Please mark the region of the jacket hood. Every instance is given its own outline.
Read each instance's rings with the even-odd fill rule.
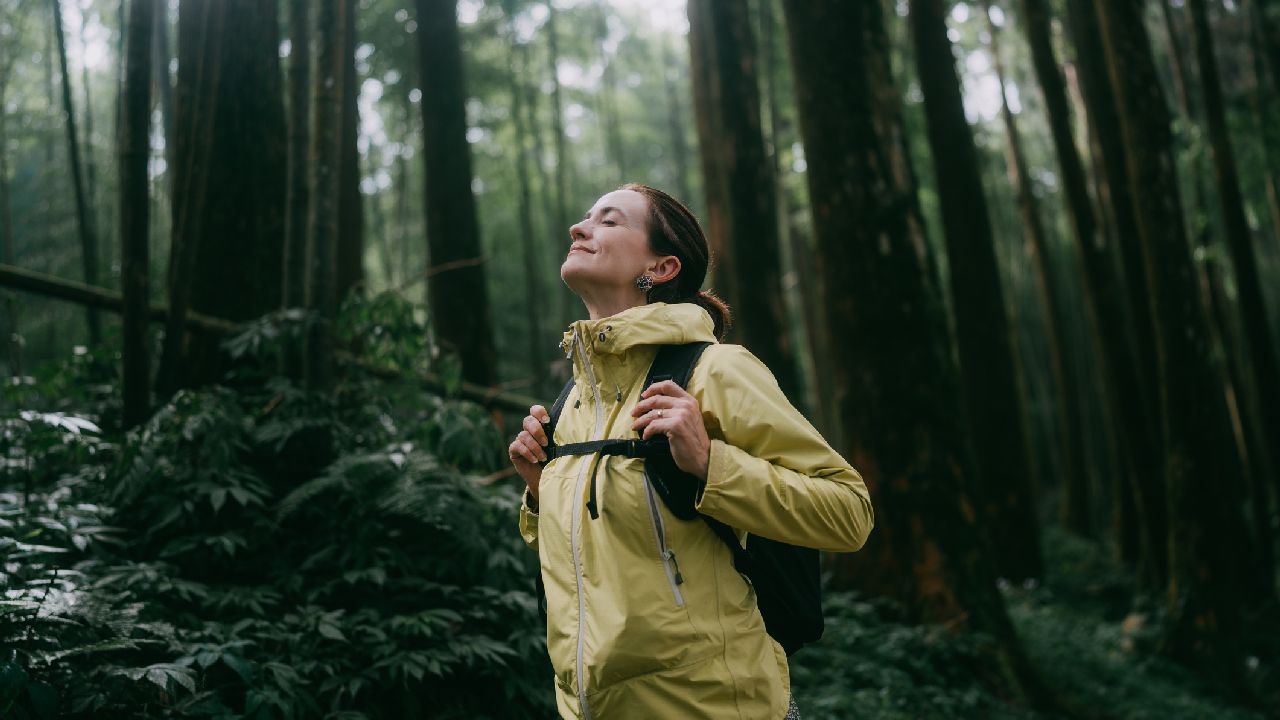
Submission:
[[[645,345],[683,344],[694,342],[715,342],[714,323],[709,313],[696,303],[675,303],[655,302],[633,307],[611,316],[594,320],[586,319],[574,321],[564,333],[560,346],[568,354],[575,333],[598,354],[619,354],[634,346]]]

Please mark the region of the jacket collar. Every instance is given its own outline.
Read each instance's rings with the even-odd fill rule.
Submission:
[[[574,321],[564,333],[560,346],[567,354],[571,353],[575,335],[595,354],[620,354],[633,347],[641,345],[683,344],[693,342],[715,342],[713,321],[708,312],[696,303],[654,303],[633,307],[611,316],[595,320],[585,319]]]

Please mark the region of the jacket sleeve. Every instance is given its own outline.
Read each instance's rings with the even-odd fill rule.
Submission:
[[[534,550],[538,550],[538,518],[537,505],[526,488],[523,494],[523,499],[519,513],[519,525],[520,533],[525,542]]]
[[[861,475],[836,451],[788,400],[768,368],[745,348],[737,345],[716,345],[708,348],[689,385],[699,402],[711,442],[707,479],[696,504],[698,510],[735,528],[778,541],[835,552],[851,552],[862,548],[873,526],[874,516],[869,493]]]

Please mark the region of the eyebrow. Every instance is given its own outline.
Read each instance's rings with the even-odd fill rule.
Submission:
[[[622,215],[626,220],[626,213],[621,210],[620,208],[612,206],[607,206],[600,209],[600,215],[602,216],[606,214],[610,211],[615,211]],[[589,210],[584,216],[584,220],[589,218],[591,214]]]

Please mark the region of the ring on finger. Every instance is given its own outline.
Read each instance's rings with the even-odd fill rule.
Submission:
[[[657,417],[662,418],[663,416],[663,409],[659,408],[658,410],[657,408]]]

